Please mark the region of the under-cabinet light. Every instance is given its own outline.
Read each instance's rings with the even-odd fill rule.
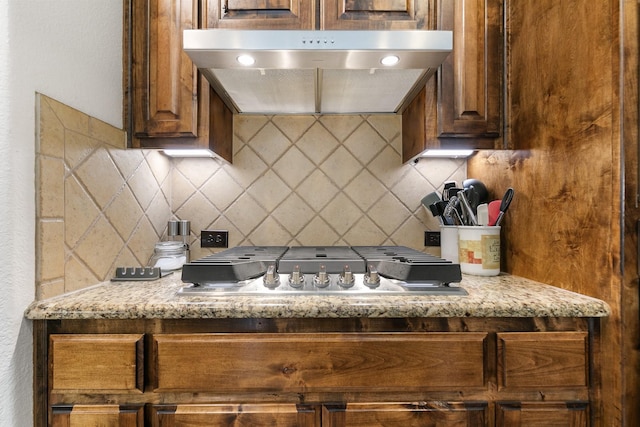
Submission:
[[[170,157],[216,157],[210,150],[204,149],[163,149],[164,154]]]
[[[468,157],[473,154],[474,150],[466,149],[431,149],[427,150],[421,154],[421,157],[427,157],[464,158]]]

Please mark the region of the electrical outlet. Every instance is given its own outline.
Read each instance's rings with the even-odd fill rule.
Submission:
[[[438,231],[425,231],[425,239],[424,237],[425,243],[423,244],[427,247],[437,247],[441,246],[440,237],[440,232]]]
[[[224,248],[228,248],[228,231],[201,230],[201,247],[203,248],[207,247]]]

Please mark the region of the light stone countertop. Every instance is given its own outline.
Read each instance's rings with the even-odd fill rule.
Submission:
[[[523,278],[504,274],[494,277],[483,277],[464,275],[460,285],[468,292],[468,296],[380,295],[355,296],[299,295],[265,297],[261,296],[228,296],[212,297],[176,296],[176,292],[183,286],[179,271],[158,280],[149,282],[107,282],[71,293],[32,303],[24,314],[29,319],[144,319],[215,318],[310,318],[386,317],[391,318],[418,317],[604,317],[610,314],[609,306],[601,300]]]

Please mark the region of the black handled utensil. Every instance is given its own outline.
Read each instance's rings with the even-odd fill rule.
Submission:
[[[500,206],[500,213],[499,213],[495,223],[495,226],[499,226],[501,221],[510,205],[514,195],[514,190],[513,188],[509,188],[505,193],[502,199]]]

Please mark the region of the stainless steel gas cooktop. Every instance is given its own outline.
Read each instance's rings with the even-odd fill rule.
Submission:
[[[241,246],[211,255],[184,265],[182,271],[182,281],[187,284],[177,294],[184,296],[202,296],[245,295],[277,296],[303,294],[308,295],[356,295],[389,294],[468,295],[462,287],[451,285],[461,281],[460,265],[403,246],[301,246],[297,247],[275,246]]]

